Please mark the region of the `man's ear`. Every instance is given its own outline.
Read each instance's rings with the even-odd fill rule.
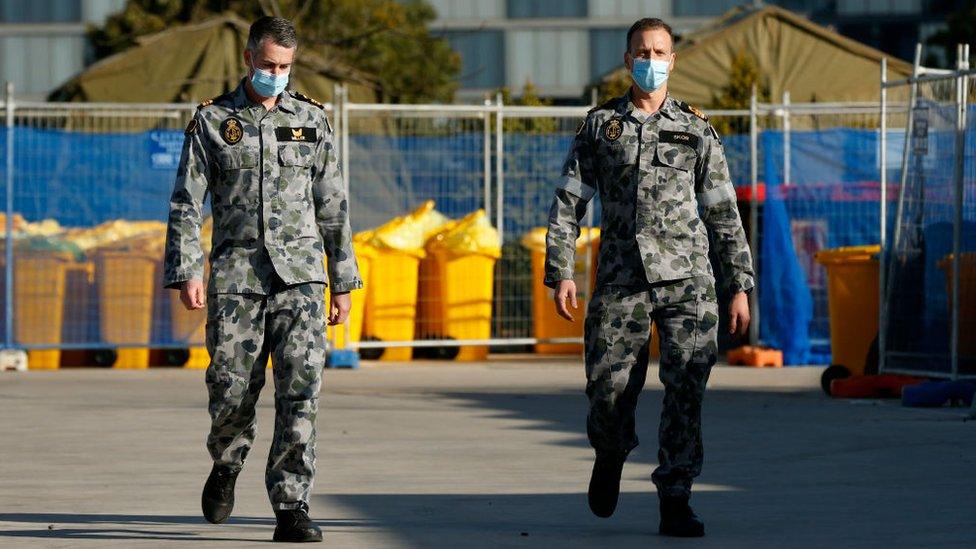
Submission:
[[[669,65],[669,73],[673,70],[675,65],[676,55],[675,53],[672,53]]]
[[[628,52],[624,52],[624,63],[625,67],[629,70],[632,70],[632,64],[633,60],[628,50]]]
[[[246,69],[247,69],[248,75],[250,75],[252,70],[251,53],[249,49],[245,49],[243,53],[243,57]]]

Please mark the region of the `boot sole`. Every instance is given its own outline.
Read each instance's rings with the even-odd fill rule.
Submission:
[[[283,535],[276,529],[274,533],[272,541],[276,542],[295,543],[301,543],[322,542],[323,538],[321,534],[319,534],[316,536],[307,537],[300,539],[288,538]]]
[[[681,532],[673,530],[666,528],[661,524],[659,527],[659,534],[663,536],[671,537],[690,538],[705,537],[705,532],[703,527],[700,531],[688,532]]]
[[[221,524],[227,521],[231,516],[233,509],[233,502],[229,505],[223,505],[219,504],[211,505],[213,512],[208,514],[206,510],[208,506],[206,500],[202,500],[202,504],[204,517],[209,523],[216,524]]]

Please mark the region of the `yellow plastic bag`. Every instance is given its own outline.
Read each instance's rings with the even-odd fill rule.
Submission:
[[[421,258],[425,256],[424,245],[428,237],[442,227],[448,220],[444,215],[434,209],[434,201],[429,200],[416,210],[408,215],[395,218],[372,231],[366,231],[370,234],[368,242],[374,247],[380,250],[393,250]]]
[[[426,245],[428,251],[442,250],[452,255],[480,254],[497,259],[501,257],[501,247],[498,231],[492,226],[483,209],[480,209],[459,220],[449,222],[429,238]]]

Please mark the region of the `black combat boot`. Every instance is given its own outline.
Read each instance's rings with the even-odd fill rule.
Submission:
[[[664,536],[681,537],[701,537],[705,535],[703,522],[694,512],[690,506],[688,496],[660,496],[660,519],[659,533]]]
[[[618,500],[622,468],[626,458],[625,454],[597,452],[588,491],[588,500],[591,511],[597,516],[603,518],[609,517],[614,513]]]
[[[321,530],[308,516],[308,508],[303,504],[300,508],[291,510],[275,510],[277,525],[273,537],[273,541],[278,542],[321,542],[323,538]]]
[[[234,491],[236,480],[240,470],[234,470],[228,467],[214,464],[210,474],[205,484],[202,495],[202,505],[203,515],[209,523],[219,524],[224,522],[230,517],[234,504]]]

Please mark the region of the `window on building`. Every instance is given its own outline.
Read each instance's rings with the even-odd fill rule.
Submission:
[[[646,17],[655,17],[665,19],[671,14],[671,0],[589,0],[589,14],[593,17],[631,17],[635,19]]]
[[[438,15],[438,19],[445,20],[497,19],[504,18],[505,0],[427,0],[434,8]]]
[[[460,31],[446,32],[442,35],[447,38],[452,48],[461,55],[461,68],[460,83],[463,88],[499,88],[504,85],[504,46],[503,33],[499,31]]]
[[[514,90],[520,90],[529,81],[541,88],[544,93],[552,95],[580,95],[590,78],[588,32],[581,30],[527,30],[525,31],[512,31],[506,34],[507,84]]]
[[[0,0],[0,22],[5,23],[72,23],[82,21],[82,11],[81,0]]]
[[[616,68],[623,66],[623,57],[626,46],[626,35],[629,28],[619,28],[615,29],[598,29],[590,31],[590,56],[591,80],[595,80]]]
[[[587,0],[507,0],[507,14],[509,18],[579,18],[587,16]]]

